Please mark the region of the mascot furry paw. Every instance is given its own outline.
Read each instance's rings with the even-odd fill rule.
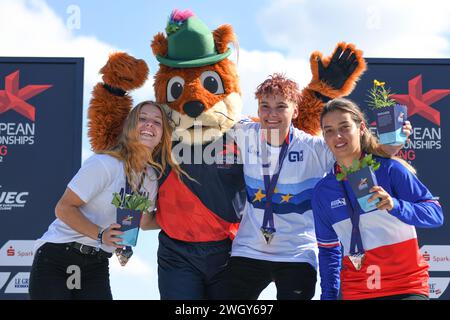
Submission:
[[[239,151],[235,143],[229,143],[228,133],[239,120],[242,106],[238,75],[234,63],[228,58],[232,50],[227,45],[237,41],[231,25],[223,25],[211,32],[206,25],[191,12],[175,10],[170,16],[165,35],[161,32],[154,36],[151,47],[160,65],[156,73],[154,85],[156,101],[164,106],[174,129],[174,149],[182,150],[183,160],[179,166],[194,179],[180,178],[169,169],[159,181],[159,190],[157,204],[157,220],[162,230],[159,237],[158,261],[159,267],[159,288],[162,299],[226,299],[226,280],[223,276],[231,246],[229,238],[238,221],[239,201],[245,188],[242,165],[238,160]],[[125,54],[112,55],[102,71],[104,82],[95,86],[89,112],[89,134],[93,150],[108,148],[115,139],[133,101],[124,92],[139,87],[146,78],[147,68],[143,62],[132,58]],[[313,78],[310,84],[302,91],[299,106],[300,116],[295,124],[299,128],[309,133],[318,134],[320,130],[319,118],[324,102],[332,98],[348,94],[365,68],[361,52],[352,45],[340,43],[330,57],[324,58],[318,51],[311,56]],[[189,282],[200,275],[204,287],[195,289],[189,286]],[[218,161],[230,156],[236,161]],[[209,153],[212,157],[202,157]]]
[[[131,108],[132,104],[132,99],[125,92],[141,87],[147,79],[149,70],[145,61],[136,59],[125,53],[116,53],[110,55],[108,62],[100,71],[102,75],[103,83],[98,83],[94,88],[88,112],[88,133],[93,151],[105,150],[113,146],[117,141],[119,135],[122,130],[123,123]]]

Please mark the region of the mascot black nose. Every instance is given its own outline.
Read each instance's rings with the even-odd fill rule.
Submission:
[[[205,108],[203,104],[199,101],[191,101],[184,104],[183,109],[184,111],[189,117],[194,118],[198,117],[204,110]]]

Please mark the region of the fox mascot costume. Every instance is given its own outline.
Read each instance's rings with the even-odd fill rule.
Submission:
[[[173,10],[166,28],[166,35],[159,33],[154,36],[151,46],[153,53],[160,64],[155,76],[154,86],[156,102],[164,106],[173,128],[173,149],[181,157],[180,166],[189,176],[178,176],[168,168],[159,182],[156,216],[157,221],[160,226],[158,257],[158,279],[161,299],[227,299],[227,263],[231,248],[231,242],[239,221],[239,200],[245,190],[242,164],[239,160],[239,150],[227,134],[240,119],[242,103],[236,66],[228,57],[231,53],[229,43],[236,43],[236,37],[230,25],[222,25],[212,32],[192,12]],[[94,151],[104,150],[112,146],[116,140],[124,120],[132,106],[132,100],[126,93],[141,86],[147,78],[148,68],[143,60],[138,60],[124,53],[116,53],[111,55],[107,63],[100,71],[104,81],[95,86],[88,113],[90,142]],[[366,66],[361,52],[351,44],[339,43],[331,57],[322,58],[321,52],[314,52],[310,59],[313,78],[309,85],[302,90],[299,106],[299,115],[294,124],[297,128],[316,135],[320,133],[319,118],[324,102],[335,97],[348,95]],[[201,155],[211,155],[212,161]]]

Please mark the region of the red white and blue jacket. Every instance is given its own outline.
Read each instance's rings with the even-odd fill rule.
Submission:
[[[427,188],[406,168],[397,160],[374,157],[381,165],[375,173],[379,185],[393,197],[394,207],[391,211],[377,209],[366,213],[360,210],[360,229],[362,241],[365,251],[365,259],[362,267],[359,271],[355,269],[349,258],[352,224],[349,216],[349,212],[341,182],[337,181],[334,172],[331,172],[316,185],[313,196],[312,205],[314,214],[315,230],[319,248],[319,264],[322,292],[321,299],[337,299],[341,288],[343,299],[363,299],[402,294],[421,294],[428,295],[428,266],[419,250],[415,227],[429,228],[441,226],[443,222],[442,208]],[[356,199],[347,181],[343,181],[353,206],[358,208]]]

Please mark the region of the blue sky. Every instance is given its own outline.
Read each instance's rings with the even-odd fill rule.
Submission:
[[[430,0],[425,2],[420,0],[370,0],[366,1],[350,0],[335,1],[317,0],[231,0],[224,2],[198,0],[182,1],[154,0],[150,1],[138,0],[0,0],[0,56],[68,56],[85,57],[83,147],[83,160],[91,154],[86,134],[86,112],[92,88],[99,79],[98,71],[107,60],[108,53],[119,50],[127,51],[135,56],[146,60],[150,68],[150,79],[144,87],[133,94],[135,101],[153,98],[152,77],[157,69],[157,64],[150,50],[150,41],[156,33],[164,30],[168,15],[175,8],[193,10],[212,30],[221,24],[228,23],[232,25],[239,39],[240,51],[238,65],[244,104],[243,113],[255,115],[257,110],[252,91],[272,72],[283,72],[305,86],[311,77],[308,60],[310,52],[318,49],[328,56],[339,41],[353,42],[364,51],[366,57],[450,58],[450,2],[443,0]],[[157,232],[141,232],[135,255],[125,268],[120,267],[114,257],[111,261],[111,279],[113,294],[116,299],[158,299],[156,254],[157,246]],[[274,287],[270,286],[260,298],[275,298]]]

